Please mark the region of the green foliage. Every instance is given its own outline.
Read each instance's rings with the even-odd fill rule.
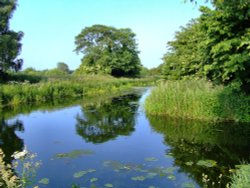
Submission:
[[[232,177],[232,182],[230,186],[230,188],[245,188],[250,186],[250,165],[244,164],[246,165],[241,165],[240,167]]]
[[[148,114],[163,115],[185,118],[208,120],[219,121],[231,121],[250,122],[250,115],[250,98],[244,94],[230,87],[213,86],[211,83],[201,80],[188,80],[186,81],[168,81],[165,83],[161,83],[158,87],[153,90],[151,94],[146,100],[145,105],[146,111]]]
[[[202,47],[204,38],[204,33],[200,31],[200,26],[198,20],[192,20],[186,27],[182,27],[180,32],[177,32],[175,36],[175,40],[168,43],[169,48],[169,52],[164,55],[163,59],[165,63],[162,67],[163,74],[166,79],[177,80],[187,77],[202,77],[203,75],[202,70],[203,68],[201,63],[203,62],[203,54],[199,52]]]
[[[21,68],[23,62],[22,59],[16,59],[19,54],[21,50],[21,45],[20,41],[23,37],[23,33],[21,32],[15,32],[10,30],[9,27],[9,21],[12,16],[13,12],[15,9],[17,4],[17,0],[2,1],[2,0],[0,2],[0,79],[3,79],[7,70],[13,69],[17,71]]]
[[[84,28],[79,35],[76,36],[75,41],[76,47],[75,51],[78,53],[83,53],[84,55],[81,66],[76,70],[76,74],[108,74],[119,77],[122,76],[127,76],[131,77],[136,76],[139,74],[141,66],[139,57],[138,56],[139,51],[137,49],[137,45],[135,39],[135,34],[129,29],[119,29],[102,25],[92,25],[94,26]]]
[[[236,82],[240,83],[243,90],[250,93],[249,83],[250,81],[250,58],[249,54],[250,44],[250,11],[249,13],[250,3],[248,0],[242,0],[236,3],[234,0],[222,1],[217,0],[212,2],[214,6],[213,10],[206,7],[201,7],[200,10],[202,14],[199,18],[189,24],[179,32],[176,33],[176,37],[174,41],[168,43],[169,47],[169,52],[164,57],[165,66],[163,71],[166,78],[173,79],[182,79],[188,76],[195,77],[205,77],[218,84],[222,84],[226,85],[230,83]]]
[[[148,85],[153,80],[143,79],[133,79],[123,78],[117,79],[112,77],[104,76],[87,76],[83,77],[73,76],[63,77],[63,79],[56,77],[48,78],[48,81],[44,82],[40,82],[35,84],[31,84],[27,82],[22,83],[14,82],[7,84],[1,85],[0,95],[2,102],[2,107],[6,105],[10,105],[15,106],[26,103],[43,103],[47,101],[61,100],[68,99],[77,98],[85,96],[95,96],[100,94],[109,93],[117,93],[125,90],[134,86],[141,86]]]
[[[67,64],[63,62],[59,62],[58,64],[57,62],[57,69],[62,72],[66,73],[70,73],[70,72],[69,68]]]

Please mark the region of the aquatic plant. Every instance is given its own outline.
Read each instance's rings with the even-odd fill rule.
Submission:
[[[41,162],[33,160],[36,156],[36,155],[29,152],[25,149],[24,150],[19,152],[15,152],[12,157],[16,160],[12,163],[8,165],[4,160],[5,155],[1,149],[0,150],[0,187],[6,187],[10,188],[25,187],[32,185],[35,181],[36,174],[36,170],[38,169],[41,164]],[[46,180],[47,184],[48,182],[45,178],[42,182],[44,183]],[[15,170],[20,168],[20,171]]]
[[[244,165],[240,165],[239,167],[233,175],[232,177],[232,181],[229,187],[232,188],[245,188],[250,186],[250,165],[248,164],[242,164]]]
[[[214,121],[227,121],[246,122],[250,122],[250,97],[238,91],[236,87],[230,86],[232,87],[214,86],[211,83],[204,80],[182,80],[180,81],[171,81],[161,82],[152,92],[150,96],[146,99],[145,103],[145,107],[146,113],[151,115],[166,116],[187,119],[196,119]]]
[[[72,77],[56,78],[52,77],[45,81],[33,84],[26,82],[9,82],[11,83],[1,85],[0,98],[0,108],[3,108],[3,106],[17,106],[21,104],[42,103],[47,101],[66,100],[64,99],[80,98],[88,96],[97,96],[101,94],[109,93],[116,93],[123,92],[134,86],[143,86],[148,85],[154,81],[147,79],[140,79],[116,78],[104,76],[87,76],[83,77],[75,76],[70,76]]]

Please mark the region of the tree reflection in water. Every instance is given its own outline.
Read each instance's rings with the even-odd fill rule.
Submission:
[[[174,119],[148,116],[149,120],[154,130],[164,135],[165,143],[171,147],[166,153],[173,156],[175,166],[179,166],[182,172],[186,173],[199,184],[203,187],[204,183],[202,180],[202,174],[206,174],[210,181],[207,183],[208,187],[212,186],[212,182],[215,182],[215,187],[220,186],[225,188],[230,179],[229,179],[231,168],[235,168],[235,165],[239,165],[243,161],[249,161],[250,151],[250,128],[249,124],[216,123],[200,122]],[[208,167],[205,165],[199,165],[201,161],[206,161],[206,159],[217,163],[212,167]]]
[[[120,135],[130,135],[134,131],[135,121],[135,117],[138,107],[138,102],[141,96],[140,94],[129,94],[118,97],[115,97],[111,99],[100,102],[94,102],[83,105],[82,110],[82,114],[76,116],[77,122],[76,129],[78,134],[84,138],[87,142],[98,143],[102,143],[115,138]]]
[[[14,152],[23,150],[24,146],[23,140],[18,137],[15,132],[18,131],[24,131],[24,127],[22,122],[18,120],[16,120],[13,122],[6,121],[3,117],[1,118],[0,119],[0,147],[3,151],[5,155],[5,159],[4,159],[6,163],[11,163],[11,162],[13,158],[11,157]]]

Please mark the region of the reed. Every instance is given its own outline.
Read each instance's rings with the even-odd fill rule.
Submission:
[[[151,94],[147,99],[145,103],[145,109],[148,114],[175,117],[187,119],[196,119],[214,121],[229,121],[246,122],[250,122],[250,97],[240,92],[235,92],[233,88],[220,86],[213,86],[212,83],[208,82],[204,80],[184,80],[182,81],[170,81],[162,82],[153,90]]]
[[[2,84],[0,92],[0,109],[9,105],[13,106],[17,106],[21,104],[34,103],[39,103],[48,102],[59,99],[64,100],[68,100],[74,98],[78,98],[108,93],[113,93],[125,91],[134,86],[143,86],[149,84],[150,80],[142,79],[133,79],[121,78],[119,79],[107,76],[88,76],[82,77],[70,76],[68,77],[50,77],[45,81],[33,84],[31,84],[28,82],[11,82],[7,84]]]

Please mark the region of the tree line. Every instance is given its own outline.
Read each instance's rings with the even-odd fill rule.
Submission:
[[[250,4],[250,0],[239,0],[236,4],[234,0],[210,0],[214,8],[200,7],[201,14],[197,19],[191,20],[188,24],[175,34],[175,40],[168,42],[168,49],[163,58],[164,64],[157,69],[152,70],[157,73],[160,69],[166,79],[206,78],[217,84],[222,84],[226,85],[233,84],[240,85],[244,91],[250,92],[249,81],[250,83]],[[103,25],[94,25],[84,28],[75,38],[75,52],[83,54],[81,66],[74,72],[77,74],[107,74],[118,77],[124,76],[131,77],[138,76],[140,73],[149,71],[142,66],[138,55],[139,53],[136,41],[136,36],[131,29],[127,28],[120,29]],[[9,25],[9,21],[12,16],[17,4],[17,0],[11,0],[7,1],[1,0],[0,3],[0,75],[2,78],[8,70],[20,70],[23,62],[22,59],[17,58],[21,50],[21,41],[23,33],[10,30]],[[60,65],[62,70],[64,65]],[[189,1],[198,3],[194,0]]]
[[[180,31],[176,32],[174,41],[168,42],[168,52],[163,56],[164,63],[162,71],[165,78],[179,80],[177,79],[194,78],[205,78],[217,84],[230,85],[228,84],[240,85],[243,90],[249,93],[250,89],[249,85],[250,79],[250,10],[250,1],[246,0],[241,0],[236,2],[233,0],[221,1],[223,0],[212,0],[213,9],[204,6],[200,7],[201,14],[198,18],[191,21],[184,27],[182,27]]]

